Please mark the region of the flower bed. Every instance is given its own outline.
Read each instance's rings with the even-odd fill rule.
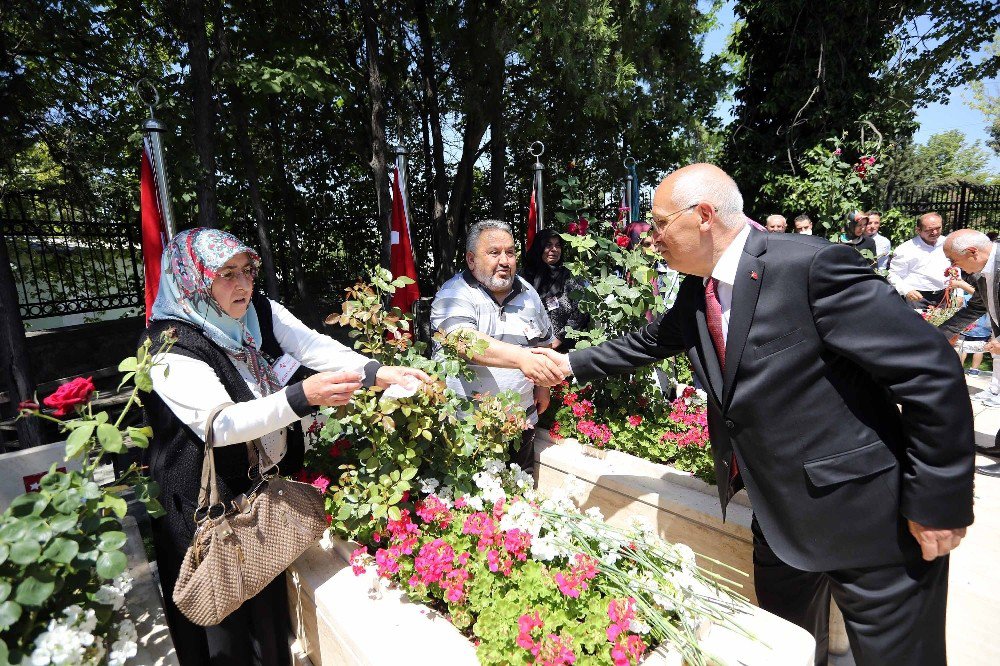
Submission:
[[[554,438],[569,437],[596,448],[620,451],[691,473],[709,484],[715,484],[714,464],[710,449],[704,393],[689,386],[679,386],[680,396],[669,402],[656,387],[651,385],[640,390],[636,379],[611,378],[599,383],[574,386],[564,383],[553,391],[553,404],[558,407],[549,430]]]

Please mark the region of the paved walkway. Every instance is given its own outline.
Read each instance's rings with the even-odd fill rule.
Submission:
[[[1000,477],[975,476],[975,523],[970,527],[966,538],[952,556],[951,565],[947,632],[950,663],[963,666],[1000,664]],[[973,401],[977,445],[991,446],[1000,427],[1000,408],[987,408]],[[987,387],[989,374],[978,377],[967,377],[970,394]],[[989,457],[977,455],[977,464],[987,464],[998,461]]]

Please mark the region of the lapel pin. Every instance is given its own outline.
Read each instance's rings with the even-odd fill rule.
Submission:
[[[750,271],[749,273],[749,277],[753,280],[757,280],[758,279],[758,275],[756,271]]]

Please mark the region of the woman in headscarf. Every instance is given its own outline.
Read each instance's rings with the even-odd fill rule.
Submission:
[[[866,251],[870,253],[869,259],[874,267],[877,262],[877,248],[874,239],[867,234],[869,218],[862,211],[852,211],[846,217],[839,240],[843,244],[848,244],[853,246],[860,252]]]
[[[284,475],[296,473],[303,465],[304,446],[300,420],[320,406],[347,405],[356,389],[376,383],[380,386],[426,380],[419,370],[384,366],[307,327],[281,305],[253,291],[260,262],[257,254],[230,233],[202,227],[177,234],[164,251],[159,289],[146,334],[156,350],[168,330],[177,341],[153,373],[153,389],[144,406],[155,437],[144,455],[151,477],[161,486],[160,500],[167,514],[153,521],[153,535],[167,616],[181,666],[234,665],[280,666],[289,663],[289,618],[284,579],[282,575],[217,626],[199,627],[182,615],[171,599],[185,552],[192,542],[208,415],[219,405],[230,403],[213,420],[216,468],[221,501],[226,503],[250,488],[248,444],[257,438]],[[307,377],[304,367],[317,372]]]
[[[581,290],[583,286],[562,263],[562,240],[559,234],[551,228],[539,230],[525,256],[523,276],[537,291],[551,321],[556,339],[554,348],[565,350],[571,349],[576,341],[566,338],[566,329],[583,330],[589,322],[589,316],[581,312],[576,301],[569,297],[574,290]]]

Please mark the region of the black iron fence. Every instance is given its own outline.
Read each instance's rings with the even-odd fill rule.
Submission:
[[[144,290],[141,274],[141,252],[138,222],[130,211],[121,214],[67,204],[62,198],[48,193],[19,193],[0,199],[0,230],[9,255],[22,318],[33,319],[79,313],[88,313],[143,306]]]
[[[916,217],[927,212],[937,212],[942,216],[945,233],[962,228],[973,228],[985,232],[995,231],[1000,232],[1000,185],[978,185],[962,182],[944,186],[898,190],[892,193],[886,205],[901,210]]]

